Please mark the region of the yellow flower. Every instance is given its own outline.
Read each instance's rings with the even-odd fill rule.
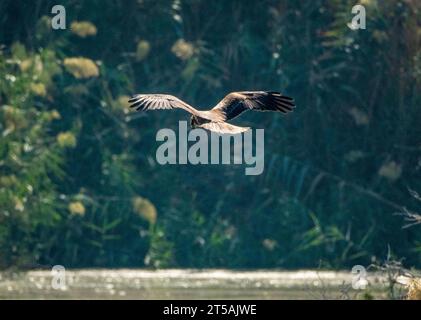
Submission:
[[[23,128],[27,126],[28,121],[21,109],[11,106],[7,105],[3,105],[5,106],[2,106],[4,116],[6,127],[9,130],[14,131],[12,130]]]
[[[22,72],[26,72],[33,71],[36,75],[41,75],[44,69],[44,66],[40,56],[39,55],[35,55],[35,56],[31,58],[27,58],[22,60],[19,65],[20,69]]]
[[[137,46],[136,55],[136,59],[137,61],[141,61],[147,57],[150,51],[150,45],[148,41],[142,40],[138,42]]]
[[[72,74],[75,78],[81,79],[82,78],[97,77],[99,74],[99,70],[96,64],[91,60],[87,58],[79,57],[75,57],[77,58],[68,58],[64,59],[64,65],[67,71]]]
[[[390,162],[383,164],[379,170],[378,174],[383,177],[393,181],[397,180],[401,175],[402,171],[402,166],[397,163],[394,161],[390,161]]]
[[[157,217],[157,211],[154,205],[149,200],[139,196],[135,197],[134,197],[132,201],[133,209],[136,213],[140,215],[143,219],[147,220],[150,224],[155,224]]]
[[[52,120],[56,120],[61,119],[61,117],[60,113],[56,110],[52,110],[50,113],[50,119]]]
[[[79,201],[74,201],[76,202],[71,202],[68,207],[69,210],[71,214],[76,215],[84,216],[85,214],[85,208],[83,204]]]
[[[182,60],[186,60],[190,58],[194,53],[194,46],[190,43],[186,41],[183,39],[178,39],[173,45],[171,49],[171,50],[176,56]]]
[[[72,22],[71,27],[70,26],[72,32],[80,37],[84,38],[88,36],[94,36],[97,34],[97,30],[96,26],[92,23],[88,21],[74,21],[76,22]]]
[[[53,111],[46,111],[42,113],[42,117],[41,118],[46,121],[51,121],[61,119],[61,117],[60,113],[56,110],[51,110]]]
[[[32,66],[32,59],[28,59],[30,58],[26,59],[22,61],[21,61],[19,66],[22,72],[25,72],[29,70]]]
[[[76,139],[74,135],[70,132],[63,132],[58,134],[57,139],[59,146],[63,148],[72,148],[76,146]]]
[[[30,87],[32,92],[36,95],[38,96],[45,97],[47,92],[46,89],[45,85],[41,83],[31,83]]]
[[[14,197],[15,206],[15,210],[20,211],[20,212],[24,211],[24,205],[22,201],[22,200],[17,197]]]

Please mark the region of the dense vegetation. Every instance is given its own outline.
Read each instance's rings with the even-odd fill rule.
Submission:
[[[354,1],[334,0],[296,1],[276,0],[254,1],[199,0],[61,1],[67,12],[67,30],[51,29],[51,9],[55,2],[2,0],[0,9],[0,267],[44,267],[59,264],[69,267],[172,267],[297,268],[311,267],[344,268],[357,264],[366,265],[391,253],[409,267],[421,267],[421,234],[418,226],[403,229],[404,219],[395,213],[407,208],[421,211],[408,189],[421,191],[421,8],[418,0],[361,1],[367,12],[367,29],[354,31],[347,27],[353,16],[351,12]],[[128,111],[127,96],[137,92],[165,92],[177,95],[191,104],[208,108],[232,90],[280,90],[296,98],[297,111],[287,117],[256,113],[244,115],[240,124],[265,129],[265,170],[261,176],[244,176],[244,166],[196,166],[188,165],[160,166],[155,159],[157,129],[162,127],[177,128],[177,120],[186,118],[182,111],[141,114]]]

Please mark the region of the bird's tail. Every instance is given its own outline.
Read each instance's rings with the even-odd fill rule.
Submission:
[[[250,129],[249,127],[242,127],[236,126],[223,122],[207,122],[209,123],[205,123],[198,126],[197,127],[205,129],[210,131],[213,132],[221,134],[236,134],[244,132]]]

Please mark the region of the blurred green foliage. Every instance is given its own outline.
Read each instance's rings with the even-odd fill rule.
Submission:
[[[343,268],[357,264],[367,264],[391,251],[409,266],[421,267],[421,233],[418,227],[402,229],[403,218],[394,214],[404,207],[417,208],[407,189],[421,190],[421,5],[411,0],[361,1],[367,10],[367,30],[351,31],[348,26],[354,1],[322,0],[209,1],[197,0],[62,1],[67,13],[67,30],[51,30],[52,1],[22,1],[2,0],[0,6],[0,267],[44,267],[59,264],[69,267],[164,267],[301,268],[310,267]],[[265,152],[265,170],[261,176],[245,176],[242,166],[160,166],[155,162],[156,132],[161,127],[175,128],[183,112],[139,114],[128,111],[127,98],[134,93],[164,92],[174,94],[194,105],[208,108],[232,90],[280,90],[296,98],[297,111],[287,117],[256,113],[243,115],[241,124],[266,129]]]

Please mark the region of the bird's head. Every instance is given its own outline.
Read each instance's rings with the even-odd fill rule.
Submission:
[[[190,119],[190,124],[191,128],[194,128],[192,129],[196,128],[197,124],[198,126],[199,124],[198,120],[193,114]]]

